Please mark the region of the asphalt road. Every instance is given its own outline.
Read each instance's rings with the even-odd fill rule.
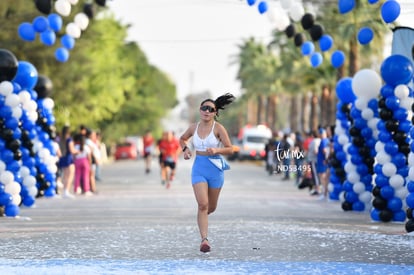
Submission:
[[[38,198],[34,208],[21,208],[21,215],[16,218],[0,218],[0,274],[126,274],[218,274],[385,274],[414,274],[413,257],[414,241],[412,235],[405,232],[403,223],[380,223],[371,221],[368,212],[343,212],[339,202],[319,201],[305,190],[298,190],[293,181],[282,181],[279,175],[267,176],[261,163],[243,162],[231,162],[231,169],[225,173],[226,180],[221,194],[217,211],[210,216],[209,238],[212,246],[212,252],[204,254],[199,251],[199,235],[196,222],[196,205],[190,182],[191,161],[179,160],[176,178],[168,190],[161,184],[159,170],[155,161],[151,174],[145,174],[142,160],[130,161],[121,161],[105,165],[102,170],[103,181],[98,182],[98,194],[90,197],[79,195],[75,199],[53,198]]]

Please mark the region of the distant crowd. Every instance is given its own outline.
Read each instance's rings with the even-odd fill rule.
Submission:
[[[333,152],[332,147],[332,127],[320,127],[316,130],[303,134],[296,132],[287,133],[279,132],[276,133],[266,146],[266,170],[270,175],[277,174],[281,174],[283,180],[295,179],[295,183],[300,189],[309,188],[311,195],[317,195],[322,200],[327,199],[328,195],[329,167],[329,162]]]
[[[81,124],[77,132],[72,132],[69,126],[64,126],[56,139],[55,143],[57,155],[57,165],[58,169],[57,176],[57,194],[67,198],[74,198],[74,195],[82,195],[89,196],[97,193],[97,189],[96,182],[101,180],[101,166],[107,157],[105,144],[101,142],[101,137],[100,133]]]

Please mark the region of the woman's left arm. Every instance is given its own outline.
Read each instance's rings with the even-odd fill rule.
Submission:
[[[215,153],[225,155],[229,155],[233,153],[233,147],[230,139],[228,135],[227,131],[223,125],[219,124],[218,123],[217,132],[218,130],[217,135],[218,139],[220,140],[223,146],[222,148],[216,148],[217,152]]]

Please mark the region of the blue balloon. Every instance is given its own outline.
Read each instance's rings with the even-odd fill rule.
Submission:
[[[31,90],[34,88],[37,82],[38,78],[38,73],[35,67],[30,63],[26,61],[19,61],[18,64],[18,68],[15,78],[14,76],[13,82],[14,82],[18,83],[21,87],[22,89]]]
[[[311,54],[313,53],[315,48],[313,43],[311,41],[307,41],[302,44],[301,49],[302,54],[306,56]]]
[[[364,45],[369,44],[372,40],[374,36],[374,34],[373,30],[369,27],[364,27],[360,29],[358,33],[357,38],[360,44]]]
[[[404,210],[400,210],[393,213],[393,221],[400,222],[404,222],[406,219],[406,212]]]
[[[4,205],[3,206],[10,204],[13,200],[13,198],[11,194],[4,192],[2,193],[0,193],[0,205]]]
[[[357,211],[361,212],[365,210],[365,205],[364,203],[360,201],[357,201],[353,203],[352,206],[353,211]]]
[[[382,86],[380,91],[381,95],[385,98],[396,95],[394,93],[394,87],[390,85],[385,85],[383,86]]]
[[[53,13],[49,15],[48,16],[49,26],[53,31],[58,32],[61,30],[63,23],[63,21],[60,15]]]
[[[312,54],[310,58],[310,62],[312,66],[313,67],[315,68],[321,65],[323,61],[323,57],[320,52],[316,52]]]
[[[3,105],[5,106],[0,107],[0,117],[2,117],[6,119],[10,118],[11,117],[13,112],[11,107],[7,105]]]
[[[14,217],[18,215],[20,211],[19,207],[17,205],[11,204],[9,204],[5,206],[4,212],[6,216],[10,217]]]
[[[352,89],[352,78],[350,77],[344,77],[337,82],[336,87],[336,92],[337,96],[342,102],[347,104],[355,101],[356,97]]]
[[[73,49],[75,45],[75,39],[71,36],[66,34],[61,37],[61,43],[63,47],[69,50]]]
[[[39,16],[35,18],[32,23],[35,31],[40,33],[43,32],[49,28],[49,22],[47,18],[43,16]]]
[[[414,193],[414,181],[409,181],[407,184],[407,189],[410,193]]]
[[[402,209],[403,204],[402,203],[401,199],[397,197],[393,197],[388,201],[387,206],[391,211],[396,212]]]
[[[65,48],[61,47],[57,49],[56,48],[55,54],[55,58],[60,62],[66,62],[69,58],[69,51]]]
[[[355,6],[355,0],[339,0],[338,3],[339,12],[342,14],[344,14],[349,12],[353,10]]]
[[[401,168],[405,166],[407,163],[407,159],[403,153],[398,153],[394,155],[393,155],[391,159],[391,161],[397,168]]]
[[[256,0],[247,0],[247,2],[249,6],[253,6],[256,2]]]
[[[40,34],[40,38],[41,42],[47,46],[53,46],[56,40],[56,36],[55,32],[49,29],[45,31]]]
[[[353,184],[346,180],[343,185],[342,187],[344,191],[348,192],[352,192],[353,190]]]
[[[386,97],[385,104],[387,107],[388,108],[392,110],[397,110],[399,108],[400,104],[400,99],[398,97],[394,96],[391,96],[387,98]]]
[[[380,189],[380,194],[383,198],[388,200],[392,198],[393,197],[395,192],[393,187],[392,187],[388,185],[389,186],[385,186]]]
[[[22,202],[24,206],[29,207],[33,206],[34,202],[35,204],[35,199],[31,196],[27,196],[23,197],[23,198]]]
[[[18,34],[21,39],[25,41],[29,41],[30,42],[35,40],[36,38],[36,33],[34,29],[32,24],[27,22],[24,22],[20,24],[18,28]]]
[[[378,2],[380,0],[368,0],[369,5],[370,4],[374,4]]]
[[[332,48],[333,42],[333,38],[329,35],[325,34],[320,38],[319,42],[319,46],[322,52],[327,51]]]
[[[14,118],[16,117],[11,117],[7,119],[4,124],[5,124],[6,127],[14,131],[17,127],[18,129],[19,123],[18,119]]]
[[[359,200],[358,197],[358,195],[353,191],[347,191],[345,194],[345,200],[351,203],[353,203]]]
[[[399,125],[398,129],[406,133],[409,132],[412,126],[412,123],[411,122],[406,120],[407,121],[401,121],[399,124]]]
[[[370,100],[367,105],[369,108],[375,112],[378,111],[378,100],[375,98],[374,98]]]
[[[342,51],[338,50],[334,52],[331,57],[331,63],[334,68],[338,68],[342,66],[345,60],[345,55]]]
[[[399,16],[401,11],[400,4],[396,1],[388,1],[384,2],[381,8],[381,16],[385,23],[391,23],[395,21],[398,17]]]
[[[379,221],[381,220],[380,217],[380,210],[373,208],[371,211],[370,215],[371,219],[375,221]]]
[[[381,75],[385,82],[390,85],[395,87],[400,84],[407,84],[412,81],[414,73],[414,69],[411,60],[404,56],[396,54],[397,55],[392,55],[384,60],[381,66]]]
[[[407,119],[408,115],[408,110],[407,110],[404,108],[398,108],[398,109],[394,111],[393,117],[398,120],[403,121]]]
[[[414,208],[414,193],[410,193],[406,198],[406,202],[408,207],[410,208]]]
[[[265,13],[268,9],[268,7],[267,2],[263,1],[258,4],[258,9],[260,13],[261,14]]]
[[[397,144],[393,141],[387,141],[389,142],[385,143],[384,148],[385,152],[389,154],[389,155],[393,155],[397,153],[398,151],[398,144]]]
[[[373,136],[373,132],[371,128],[367,127],[366,127],[362,129],[361,132],[361,136],[365,138],[366,140],[371,138]]]

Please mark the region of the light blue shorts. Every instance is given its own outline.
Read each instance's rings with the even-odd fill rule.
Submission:
[[[210,161],[208,156],[204,156],[196,155],[195,159],[193,164],[191,178],[192,176],[192,183],[193,185],[198,183],[205,182],[207,183],[209,188],[222,188],[224,181],[224,172],[218,168]]]

